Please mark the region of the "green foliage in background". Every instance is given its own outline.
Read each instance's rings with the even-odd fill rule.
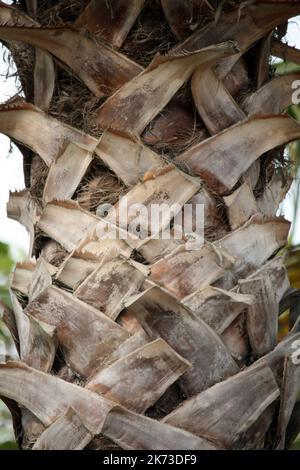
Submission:
[[[283,75],[283,74],[299,72],[300,70],[300,65],[289,62],[281,62],[273,65],[272,68],[275,74],[278,75]]]
[[[0,242],[0,300],[9,307],[10,303],[8,288],[8,278],[14,264],[8,245],[4,243]],[[10,413],[2,401],[0,401],[0,450],[9,450],[18,448],[14,440],[14,435],[12,426]],[[2,355],[12,347],[12,341],[8,332],[0,317],[0,360]]]
[[[8,245],[4,243],[0,242],[0,298],[6,305],[10,306],[10,301],[8,291],[8,276],[12,269],[14,263],[13,262]]]

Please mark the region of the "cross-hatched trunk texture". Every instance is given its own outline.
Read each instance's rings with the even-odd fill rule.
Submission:
[[[19,0],[12,7],[0,1],[0,40],[10,49],[25,95],[17,96],[0,106],[0,131],[10,137],[23,153],[26,190],[9,194],[8,215],[24,225],[30,234],[30,252],[27,262],[19,263],[10,277],[12,309],[5,309],[4,319],[13,335],[20,359],[0,364],[0,395],[11,410],[19,444],[22,448],[45,449],[284,449],[299,430],[297,394],[300,388],[300,322],[295,314],[288,335],[278,341],[278,317],[287,306],[291,292],[281,249],[286,245],[290,224],[276,213],[291,184],[293,172],[283,153],[286,144],[300,138],[300,125],[283,111],[291,104],[293,82],[300,78],[298,73],[276,77],[270,66],[271,54],[300,61],[300,51],[286,47],[281,40],[288,20],[300,13],[299,1],[105,0]],[[204,244],[193,250],[188,232],[177,238],[173,230],[169,239],[148,233],[148,217],[134,214],[133,209],[138,202],[150,210],[153,204],[190,205],[204,204]],[[176,213],[162,216],[160,232],[168,227]],[[129,212],[126,224],[121,217],[113,219],[113,208]],[[125,236],[136,223],[145,237]],[[106,238],[104,229],[115,224],[116,239]],[[111,208],[103,214],[96,210],[105,203]]]

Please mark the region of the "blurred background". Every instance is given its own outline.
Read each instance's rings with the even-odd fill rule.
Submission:
[[[7,356],[16,357],[16,352],[9,334],[1,319],[5,305],[10,306],[8,287],[9,274],[17,261],[23,261],[27,256],[29,245],[29,238],[25,229],[18,223],[7,218],[6,205],[10,191],[22,190],[25,186],[23,177],[22,156],[18,150],[5,135],[0,134],[1,169],[0,176],[0,361]],[[280,213],[292,223],[289,240],[287,263],[291,283],[293,288],[300,288],[300,140],[286,147],[287,157],[295,162],[293,168],[295,180],[280,209]],[[0,102],[4,102],[16,94],[20,92],[20,85],[10,62],[8,52],[5,47],[0,45]],[[0,400],[0,449],[12,449],[16,448],[10,415],[4,404]],[[289,22],[287,34],[284,39],[287,43],[300,49],[300,15]],[[300,70],[300,65],[279,61],[272,58],[272,65],[276,74],[281,74]],[[288,322],[288,314],[280,316],[280,334],[284,335]],[[290,114],[300,122],[300,104],[289,109]],[[300,450],[300,435],[291,448]],[[8,0],[4,3],[13,3]]]

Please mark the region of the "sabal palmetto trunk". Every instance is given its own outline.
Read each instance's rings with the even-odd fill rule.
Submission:
[[[22,149],[27,190],[9,195],[8,215],[24,224],[30,233],[30,260],[18,264],[11,278],[12,309],[3,315],[15,338],[20,358],[0,365],[0,394],[11,409],[20,446],[40,449],[122,448],[127,449],[228,449],[285,448],[299,429],[297,396],[300,386],[300,324],[295,315],[288,335],[277,345],[278,320],[289,286],[283,257],[276,254],[286,243],[290,223],[275,214],[291,183],[290,166],[285,164],[283,150],[286,143],[300,138],[300,126],[283,111],[291,102],[293,82],[300,78],[298,73],[273,78],[270,67],[271,48],[280,55],[292,52],[280,42],[287,20],[300,13],[298,1],[106,0],[78,1],[25,1],[18,1],[14,7],[0,3],[0,39],[11,49],[26,98],[16,97],[0,107],[0,131],[8,136]],[[141,233],[147,229],[147,220],[129,212],[139,202],[149,209],[152,203],[205,205],[205,244],[192,251],[188,234],[166,240],[159,237],[109,239],[98,229],[108,222],[95,209],[105,201],[123,209],[125,199],[128,204],[128,223],[116,220],[118,232],[127,233],[128,224],[139,222]],[[170,224],[171,215],[162,219],[162,230]],[[294,60],[299,60],[299,51],[292,50]]]

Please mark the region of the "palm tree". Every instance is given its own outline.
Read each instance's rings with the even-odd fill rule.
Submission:
[[[274,78],[269,60],[274,41],[282,53],[282,39],[288,19],[300,13],[298,1],[138,0],[46,1],[18,0],[13,7],[0,3],[0,39],[11,49],[25,97],[15,97],[0,107],[0,131],[10,137],[23,151],[26,190],[9,195],[8,214],[26,226],[31,236],[30,260],[18,264],[10,280],[12,308],[4,317],[16,341],[20,359],[0,364],[0,393],[12,412],[16,434],[21,448],[48,449],[226,449],[285,448],[299,431],[297,395],[300,387],[300,322],[294,314],[288,334],[278,343],[278,316],[288,305],[289,284],[281,250],[286,244],[290,223],[275,214],[290,185],[292,171],[283,151],[286,144],[300,138],[300,125],[282,111],[292,102],[293,82],[300,77],[298,72]],[[169,239],[148,235],[148,217],[133,214],[134,205],[140,203],[148,210],[154,204],[205,206],[204,243],[195,250],[187,233],[175,238],[174,212],[162,217],[160,234],[171,224],[173,230]],[[127,210],[128,220],[112,219],[113,209]],[[147,237],[125,236],[133,225]],[[116,228],[116,239],[106,237],[103,229]],[[110,205],[106,213],[98,212],[103,203]]]

